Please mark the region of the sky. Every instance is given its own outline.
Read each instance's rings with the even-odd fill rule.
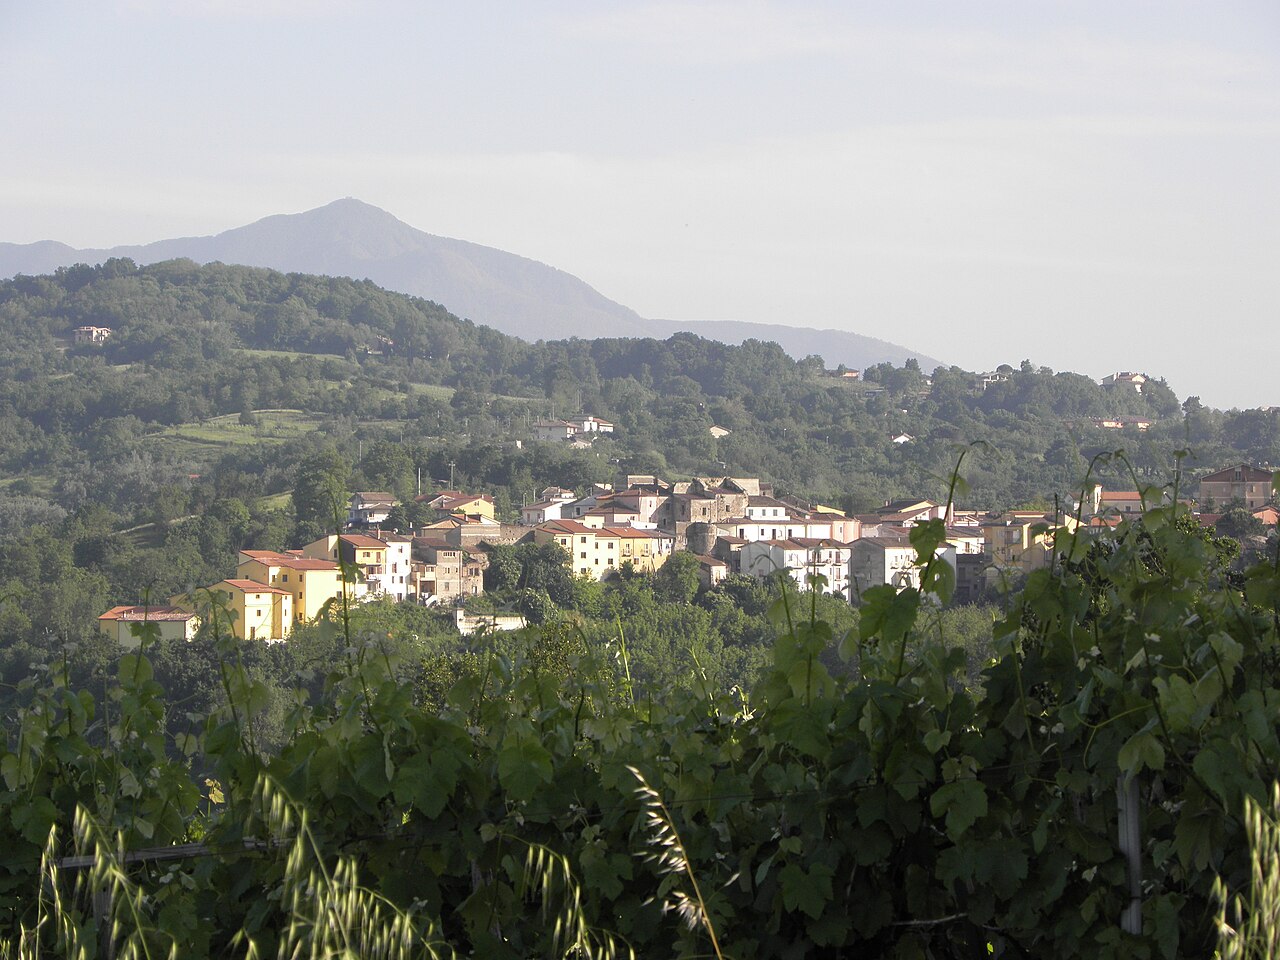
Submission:
[[[0,0],[0,242],[55,240],[91,248],[218,232],[273,214],[300,212],[348,195],[378,206],[425,232],[486,244],[557,266],[645,316],[667,319],[731,319],[849,330],[889,340],[975,371],[1021,361],[1100,377],[1119,370],[1143,371],[1218,408],[1280,404],[1280,5],[1274,1],[1045,2],[623,2],[455,3],[327,0]]]

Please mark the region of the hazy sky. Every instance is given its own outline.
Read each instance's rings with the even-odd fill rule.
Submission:
[[[563,268],[647,317],[720,318],[844,328],[894,341],[975,370],[1023,360],[1098,376],[1123,368],[1145,371],[1215,406],[1280,404],[1280,2],[1192,2],[684,3],[359,3],[336,0],[0,0],[0,240],[102,246],[216,232],[275,213],[301,211],[347,195],[374,203],[424,231],[499,247]]]

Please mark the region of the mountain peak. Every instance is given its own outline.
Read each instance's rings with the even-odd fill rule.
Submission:
[[[842,362],[857,367],[888,360],[896,363],[915,355],[928,370],[932,360],[910,350],[855,334],[746,323],[683,323],[642,319],[634,311],[609,299],[578,278],[537,261],[467,241],[436,236],[414,228],[383,209],[351,196],[300,213],[275,215],[211,236],[183,238],[107,250],[78,250],[49,242],[22,246],[0,243],[0,277],[22,273],[41,273],[78,262],[99,263],[113,257],[129,257],[142,264],[177,258],[270,268],[282,271],[368,279],[388,289],[430,299],[464,317],[527,340],[614,337],[667,337],[678,328],[730,343],[749,338],[774,340],[795,357],[821,352],[832,366]]]
[[[313,219],[326,219],[365,220],[384,224],[390,222],[400,224],[404,223],[387,211],[359,199],[351,197],[344,197],[315,208],[295,214],[279,216]]]

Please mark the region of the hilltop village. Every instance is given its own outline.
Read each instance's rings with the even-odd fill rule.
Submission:
[[[1150,491],[1108,490],[1097,484],[1059,511],[959,509],[922,498],[895,499],[872,513],[852,515],[822,504],[775,494],[771,484],[758,478],[705,477],[673,482],[651,475],[623,475],[617,484],[596,484],[587,492],[547,486],[537,501],[521,507],[519,524],[499,520],[491,495],[452,490],[421,494],[414,500],[436,519],[401,531],[387,526],[400,502],[388,491],[357,491],[350,495],[344,530],[285,551],[241,549],[235,576],[157,605],[117,605],[98,617],[102,631],[128,645],[139,623],[155,623],[163,636],[192,637],[205,618],[223,616],[224,628],[243,640],[284,641],[296,624],[312,622],[347,605],[378,598],[453,607],[460,632],[523,627],[521,615],[469,617],[465,602],[482,594],[493,549],[523,543],[558,545],[564,566],[575,577],[599,580],[632,572],[653,574],[679,552],[690,555],[702,586],[710,588],[737,574],[759,580],[786,575],[802,590],[817,589],[853,603],[871,586],[920,587],[920,577],[910,528],[927,520],[943,520],[947,537],[938,555],[955,569],[955,604],[976,602],[998,583],[1048,564],[1057,529],[1106,530],[1162,501]],[[1196,501],[1185,502],[1203,527],[1216,529],[1229,509],[1248,516],[1258,530],[1277,527],[1271,471],[1242,462],[1201,477]],[[588,417],[596,431],[608,423]]]

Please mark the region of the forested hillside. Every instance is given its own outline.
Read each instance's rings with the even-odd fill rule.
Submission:
[[[452,478],[456,486],[493,494],[500,515],[508,516],[546,485],[581,487],[627,470],[675,477],[711,473],[761,476],[787,492],[858,511],[900,496],[943,497],[958,447],[983,441],[968,462],[969,485],[960,505],[990,509],[1051,501],[1078,485],[1093,454],[1121,447],[1141,477],[1167,478],[1175,450],[1188,449],[1188,471],[1242,460],[1280,462],[1280,431],[1272,411],[1210,411],[1192,398],[1183,403],[1157,380],[1143,392],[1105,390],[1087,378],[1022,363],[987,388],[970,372],[884,366],[864,371],[862,383],[830,377],[816,358],[795,362],[771,343],[728,346],[681,333],[665,341],[610,339],[530,344],[457,319],[438,305],[351,281],[178,261],[143,267],[117,260],[0,284],[0,581],[11,601],[0,610],[4,639],[82,636],[109,602],[134,602],[226,576],[241,545],[280,549],[316,527],[300,528],[290,496],[306,477],[322,473],[349,489],[391,489],[402,496]],[[529,441],[532,420],[580,410],[609,418],[619,429],[587,451]],[[1147,431],[1098,429],[1089,418],[1125,414],[1153,419]],[[112,328],[102,345],[75,345],[71,331],[84,324]],[[708,430],[713,424],[731,432],[717,441]],[[915,439],[896,445],[889,437],[904,431]]]
[[[322,416],[321,433],[337,444],[386,436],[432,447],[411,452],[416,465],[444,449],[470,484],[522,496],[520,466],[532,469],[537,452],[508,452],[500,441],[528,437],[530,419],[582,410],[607,417],[621,427],[613,454],[627,465],[693,475],[724,461],[726,472],[760,472],[788,490],[859,507],[899,494],[934,493],[956,445],[983,439],[992,445],[991,467],[974,475],[971,497],[995,509],[1068,489],[1094,451],[1124,447],[1141,472],[1165,470],[1171,447],[1188,447],[1205,467],[1233,458],[1280,460],[1280,436],[1270,411],[1220,413],[1177,398],[1158,381],[1141,393],[1105,390],[1085,377],[1024,363],[984,391],[972,374],[958,369],[871,368],[857,384],[825,377],[817,358],[794,362],[774,346],[750,341],[734,348],[681,333],[666,341],[608,340],[528,344],[455,318],[439,305],[385,292],[367,283],[175,261],[138,269],[126,260],[95,267],[73,267],[49,277],[23,277],[0,285],[3,381],[0,410],[5,476],[29,479],[43,494],[79,473],[82,484],[99,475],[121,498],[132,494],[114,481],[122,459],[134,454],[154,460],[159,472],[202,473],[211,458],[163,441],[166,429],[231,414],[252,422],[255,411],[284,409]],[[1145,433],[1095,429],[1089,418],[1127,414],[1156,419]],[[71,330],[86,323],[113,328],[105,345],[69,347]],[[716,443],[707,430],[714,423],[732,432]],[[888,439],[901,431],[916,439],[899,447]]]

